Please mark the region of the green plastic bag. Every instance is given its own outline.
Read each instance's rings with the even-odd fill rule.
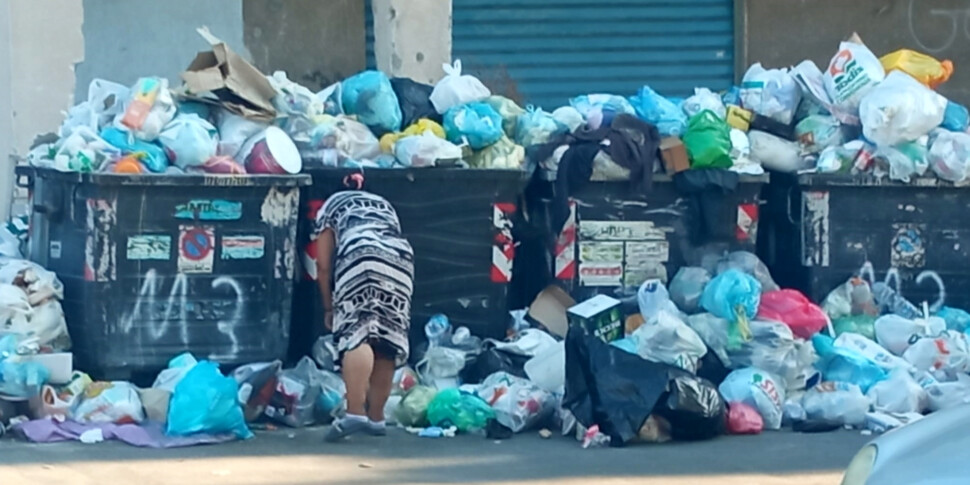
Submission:
[[[687,150],[691,164],[691,168],[699,169],[722,168],[730,168],[733,164],[730,154],[732,146],[730,135],[730,126],[713,112],[709,110],[705,110],[689,118],[687,131],[682,140]]]
[[[395,418],[399,424],[405,426],[424,427],[428,425],[427,412],[429,405],[436,396],[437,392],[434,388],[419,385],[415,386],[406,393],[395,412]]]
[[[874,328],[876,317],[863,314],[838,318],[832,321],[836,336],[846,333],[856,333],[872,340],[876,340]]]
[[[485,401],[473,394],[463,392],[457,389],[447,389],[438,393],[427,408],[427,416],[431,425],[443,427],[455,426],[459,431],[464,432],[479,429],[484,429],[488,420],[495,418],[495,412]]]

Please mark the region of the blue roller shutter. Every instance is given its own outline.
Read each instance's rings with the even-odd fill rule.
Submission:
[[[728,88],[734,80],[734,8],[731,0],[453,0],[453,57],[462,59],[465,70],[480,77],[494,91],[527,103],[552,108],[565,104],[570,97],[583,93],[602,92],[630,95],[645,83],[667,96],[684,96],[690,94],[695,86],[704,86],[715,90]],[[372,22],[368,21],[368,62],[372,66]]]

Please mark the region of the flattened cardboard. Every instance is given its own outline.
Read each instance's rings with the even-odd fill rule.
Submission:
[[[188,89],[187,96],[194,98],[208,92],[213,93],[228,110],[246,118],[263,121],[271,121],[275,119],[276,113],[272,100],[277,93],[263,73],[229,48],[228,45],[211,34],[207,27],[200,27],[197,32],[212,45],[212,51],[200,52],[181,76]]]
[[[527,314],[530,318],[544,326],[551,334],[564,338],[568,330],[567,309],[575,305],[575,301],[560,287],[552,285],[542,291],[536,298],[530,306]]]

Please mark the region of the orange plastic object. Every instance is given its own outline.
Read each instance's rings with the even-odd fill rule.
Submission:
[[[135,157],[129,155],[119,160],[114,167],[114,171],[118,173],[139,174],[143,172],[142,166]]]
[[[908,74],[927,86],[934,89],[948,80],[954,71],[953,63],[949,60],[939,61],[931,56],[907,49],[901,49],[880,58],[881,63],[887,73],[893,70],[899,70]]]

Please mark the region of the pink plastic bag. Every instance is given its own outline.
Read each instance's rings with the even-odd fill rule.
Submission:
[[[798,291],[790,289],[785,289],[763,293],[761,299],[758,314],[759,319],[771,320],[784,323],[791,328],[793,335],[805,339],[809,339],[827,325],[828,321],[825,313],[821,308],[814,304]]]
[[[728,404],[727,424],[728,434],[759,434],[763,431],[764,425],[762,417],[756,409],[742,402],[732,402]]]

